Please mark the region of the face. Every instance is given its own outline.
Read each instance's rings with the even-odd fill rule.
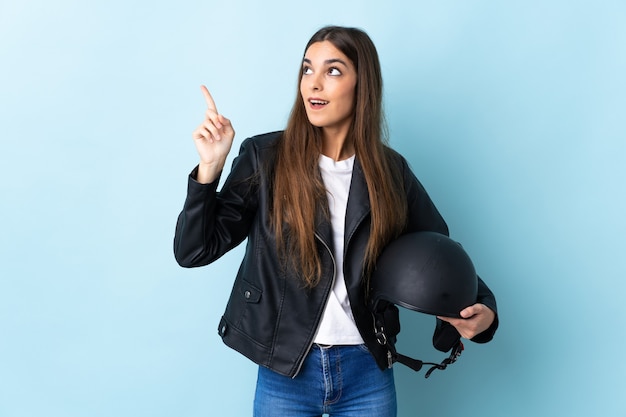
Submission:
[[[357,76],[353,63],[338,49],[330,41],[314,42],[307,50],[303,61],[302,78],[300,84],[300,91],[310,123],[327,131],[346,132],[350,126],[355,105],[355,91]]]

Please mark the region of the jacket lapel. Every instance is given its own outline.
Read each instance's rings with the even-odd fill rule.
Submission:
[[[369,215],[371,209],[370,205],[368,189],[361,166],[357,157],[354,164],[346,212],[345,231],[345,239],[344,243],[346,248],[351,237],[364,218]]]
[[[350,239],[360,224],[370,213],[370,208],[369,195],[363,171],[357,158],[354,164],[352,176],[346,211],[345,227],[344,234],[344,251],[346,250]],[[315,231],[319,238],[333,251],[333,237],[332,226],[328,218],[324,217],[324,209],[327,209],[327,201],[320,203],[325,205],[316,211],[316,220]]]

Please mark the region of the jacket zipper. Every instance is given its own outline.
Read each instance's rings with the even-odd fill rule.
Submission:
[[[314,233],[315,237],[321,242],[328,252],[331,258],[333,265],[333,273],[330,287],[330,291],[326,295],[326,301],[323,311],[324,311],[328,302],[329,298],[330,292],[334,286],[337,269],[337,264],[334,256],[328,245],[326,243],[321,237],[318,233]],[[306,352],[301,359],[298,365],[295,373],[292,378],[293,379],[297,377],[310,350],[314,343],[314,336],[310,341]],[[317,325],[319,328],[319,321]]]

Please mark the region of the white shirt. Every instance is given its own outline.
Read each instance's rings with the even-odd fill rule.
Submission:
[[[324,155],[320,155],[319,164],[324,184],[326,188],[333,233],[334,255],[336,266],[335,281],[314,341],[315,343],[331,345],[351,345],[362,344],[363,340],[357,328],[351,310],[344,278],[343,265],[345,217],[354,161],[354,155],[348,159],[340,161],[336,161]]]

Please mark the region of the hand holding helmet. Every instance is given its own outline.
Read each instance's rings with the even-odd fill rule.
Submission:
[[[439,319],[449,323],[456,328],[456,329],[463,338],[470,339],[481,333],[490,327],[495,318],[495,313],[483,304],[474,304],[462,310],[460,313],[461,318],[457,318],[438,316]]]

